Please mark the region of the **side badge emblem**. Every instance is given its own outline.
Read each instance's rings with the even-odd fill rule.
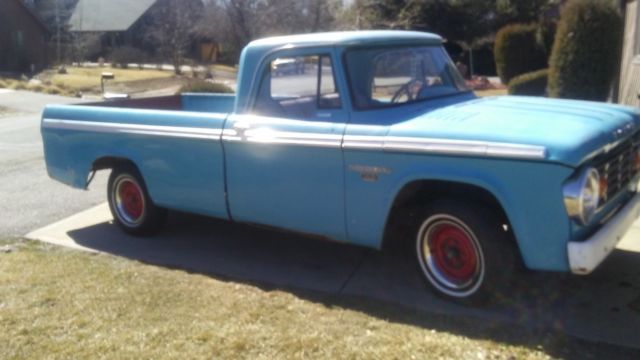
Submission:
[[[349,165],[349,170],[355,172],[359,173],[362,179],[366,182],[374,182],[379,179],[379,175],[383,174],[386,175],[391,174],[391,169],[384,167],[373,166],[355,165]]]

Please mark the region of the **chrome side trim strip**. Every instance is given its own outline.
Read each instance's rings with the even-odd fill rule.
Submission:
[[[43,128],[83,131],[87,131],[107,133],[119,133],[162,136],[171,137],[219,140],[222,134],[222,129],[215,129],[195,127],[186,127],[170,126],[138,124],[99,122],[85,121],[50,119],[43,119],[42,124]]]
[[[385,138],[387,137],[379,136],[362,136],[348,135],[344,137],[343,148],[348,149],[356,149],[379,150],[384,150]]]
[[[392,152],[414,152],[444,154],[518,158],[529,159],[544,159],[547,153],[546,148],[541,146],[479,141],[434,139],[429,138],[389,137],[365,136],[345,136],[343,146],[344,148],[374,150],[381,150]]]
[[[298,145],[315,146],[340,148],[343,135],[292,132],[280,131],[275,131],[265,128],[256,128],[243,131],[244,139],[249,142],[267,144],[281,144]]]
[[[335,134],[277,131],[267,128],[259,128],[213,129],[208,128],[118,123],[83,121],[51,119],[43,119],[42,124],[43,128],[61,129],[81,131],[90,131],[108,133],[121,133],[186,138],[217,140],[221,139],[232,142],[247,142],[252,143],[308,146],[364,150],[374,150],[392,152],[409,152],[497,157],[531,159],[544,159],[547,154],[546,147],[540,146],[493,142],[423,138],[349,135],[345,136]]]

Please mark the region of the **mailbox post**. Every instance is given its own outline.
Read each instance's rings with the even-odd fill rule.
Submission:
[[[101,89],[104,96],[105,90],[105,83],[107,80],[111,80],[115,79],[115,75],[113,73],[107,72],[103,72],[101,75]]]

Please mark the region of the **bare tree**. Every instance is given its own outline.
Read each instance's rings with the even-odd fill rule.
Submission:
[[[34,10],[52,32],[52,40],[55,44],[56,54],[56,62],[60,64],[63,60],[63,45],[71,43],[74,39],[69,35],[67,25],[68,21],[72,14],[75,6],[78,0],[41,0],[39,1],[32,1]]]
[[[192,42],[192,35],[195,25],[202,14],[203,6],[201,0],[159,0],[150,11],[149,16],[151,20],[150,24],[147,28],[147,36],[151,42],[155,44],[160,54],[165,58],[169,59],[174,67],[174,70],[177,75],[181,74],[181,68],[184,63],[186,55]]]
[[[323,31],[333,29],[335,25],[336,14],[342,6],[342,0],[222,0],[218,2],[210,2],[207,6],[209,10],[206,16],[206,24],[220,24],[220,39],[229,45],[225,47],[238,54],[242,47],[252,40],[267,36]],[[220,19],[220,13],[225,14],[225,19]]]

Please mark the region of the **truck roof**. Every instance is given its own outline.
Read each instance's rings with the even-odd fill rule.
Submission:
[[[315,33],[296,35],[272,37],[257,40],[250,43],[248,47],[265,49],[268,48],[314,46],[355,46],[378,45],[405,43],[425,43],[438,45],[442,43],[442,38],[435,34],[423,32],[411,31],[387,30],[370,30],[368,31],[353,31],[335,32]]]

